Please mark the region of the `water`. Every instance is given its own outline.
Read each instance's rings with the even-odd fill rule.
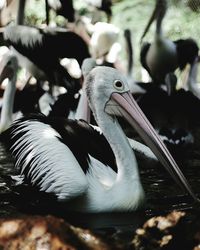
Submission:
[[[131,239],[135,230],[143,224],[145,220],[152,216],[157,215],[165,214],[175,209],[195,213],[195,208],[192,199],[180,189],[160,163],[149,163],[139,162],[139,166],[141,179],[146,194],[147,202],[145,208],[140,211],[129,213],[114,213],[92,214],[70,213],[68,212],[59,205],[55,203],[49,204],[49,200],[45,195],[40,197],[27,187],[23,189],[19,190],[19,188],[14,191],[8,187],[9,176],[16,174],[13,168],[13,161],[1,143],[0,145],[0,217],[12,217],[27,214],[39,214],[43,215],[52,214],[63,218],[71,224],[85,228],[89,228],[113,237],[113,238],[117,237],[124,240]],[[200,155],[197,149],[191,148],[186,150],[176,153],[176,159],[196,194],[200,193]]]

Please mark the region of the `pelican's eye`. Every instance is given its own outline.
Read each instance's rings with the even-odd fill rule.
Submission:
[[[114,84],[113,84],[115,88],[115,89],[119,90],[123,90],[124,88],[124,84],[119,80],[114,81]]]

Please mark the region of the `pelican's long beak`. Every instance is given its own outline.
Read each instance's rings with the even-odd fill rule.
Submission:
[[[128,121],[139,134],[141,137],[151,149],[158,159],[165,167],[179,185],[185,190],[197,201],[198,199],[193,192],[185,177],[168,150],[146,117],[136,102],[133,98],[130,92],[120,93],[115,92],[111,96],[111,100],[118,104],[117,106],[121,115]]]

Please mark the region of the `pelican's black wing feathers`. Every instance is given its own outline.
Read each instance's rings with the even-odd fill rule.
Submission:
[[[188,39],[180,39],[173,42],[177,45],[176,46],[178,58],[178,63],[180,70],[183,70],[185,67],[187,63],[192,64],[197,56],[198,56],[198,53],[199,49],[197,44],[196,41],[190,38]]]
[[[104,136],[101,134],[87,123],[81,120],[77,121],[67,119],[59,118],[55,118],[47,117],[41,114],[35,114],[29,116],[25,118],[21,118],[13,123],[13,125],[5,132],[3,136],[5,141],[9,142],[8,147],[13,147],[18,139],[24,137],[24,142],[22,147],[32,146],[24,134],[29,132],[24,132],[23,127],[26,126],[25,122],[40,122],[44,124],[48,125],[56,131],[59,135],[58,139],[70,149],[76,158],[84,172],[87,172],[89,165],[89,155],[90,155],[100,161],[104,164],[111,167],[115,171],[117,171],[114,154],[110,146]],[[18,160],[20,156],[21,149],[16,149],[17,145],[11,150],[16,150],[14,156],[15,155],[16,160]],[[24,155],[23,159],[20,159],[21,162],[24,162],[27,155]],[[29,165],[34,159],[29,159]],[[27,165],[26,169],[29,171],[29,167]]]
[[[39,28],[20,25],[12,25],[5,27],[4,35],[4,39],[11,45],[20,53],[29,58],[31,61],[39,63],[38,60],[44,60],[49,64],[47,58],[75,58],[79,63],[81,65],[84,59],[90,56],[87,44],[85,42],[79,35],[71,31],[65,29],[57,28],[52,28],[48,27],[43,29]]]

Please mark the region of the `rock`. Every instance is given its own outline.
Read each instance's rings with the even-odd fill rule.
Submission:
[[[63,250],[88,249],[103,250],[118,249],[117,246],[113,246],[105,241],[100,237],[96,235],[89,230],[77,228],[67,223],[62,219],[57,218],[52,216],[27,216],[23,217],[4,219],[0,219],[0,249],[5,250],[36,250]]]
[[[179,211],[174,211],[169,214],[165,216],[159,216],[151,218],[144,223],[143,227],[136,230],[136,233],[130,245],[130,249],[141,250],[156,250],[160,249],[167,250],[187,250],[191,249],[196,250],[200,249],[200,227],[199,218],[197,215],[190,217],[192,216],[187,213]]]
[[[114,230],[110,232],[104,233],[81,228],[75,227],[67,223],[62,219],[51,216],[19,216],[14,218],[0,219],[0,249],[3,250],[88,250],[161,250],[196,250],[200,249],[200,219],[199,212],[197,209],[195,213],[184,212],[178,211],[174,211],[165,216],[152,217],[144,223],[143,227],[137,229],[132,240],[129,237],[124,240],[124,235]]]

